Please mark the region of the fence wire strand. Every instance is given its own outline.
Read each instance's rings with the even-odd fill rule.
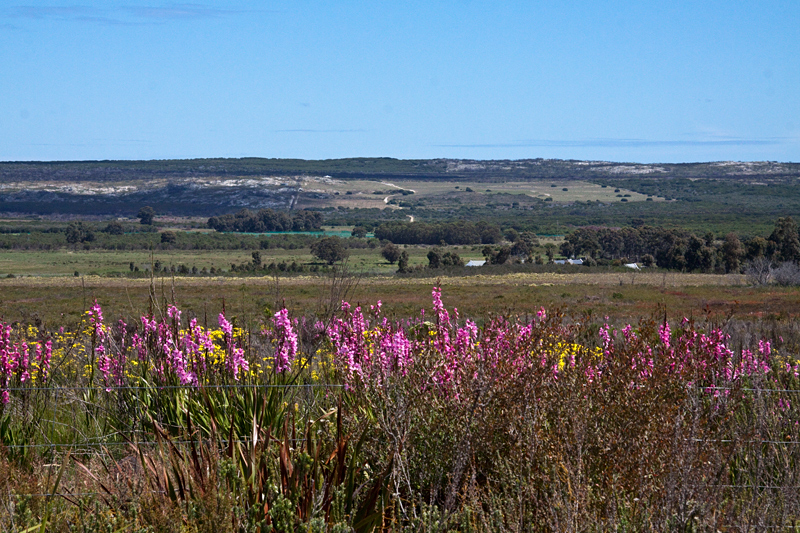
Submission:
[[[311,383],[277,384],[238,383],[232,384],[169,385],[122,385],[106,387],[99,386],[11,387],[3,389],[12,392],[52,392],[58,406],[60,398],[68,397],[67,392],[86,391],[103,391],[108,393],[130,391],[156,391],[185,390],[196,392],[207,390],[257,390],[286,389],[296,390],[341,389],[344,384]],[[141,440],[129,439],[108,441],[120,437],[121,433],[97,436],[86,442],[11,444],[0,447],[11,450],[50,449],[55,456],[67,453],[71,455],[99,455],[109,457],[101,448],[133,446],[157,446],[167,443],[178,446],[186,446],[213,442],[228,445],[231,441],[227,439],[216,439],[200,438],[196,440]],[[800,485],[704,484],[693,488],[722,489],[737,491],[800,491]],[[800,444],[800,440],[755,440],[737,441],[733,439],[690,439],[696,443],[720,443],[750,445],[769,445],[790,446]],[[800,394],[800,389],[758,388],[738,388],[714,386],[698,388],[704,391],[732,391],[754,393]],[[739,531],[758,530],[775,530],[800,531],[800,524],[781,525],[728,524],[717,527]],[[105,493],[97,491],[78,492],[50,492],[14,493],[18,497],[58,497],[66,499],[97,496]],[[56,420],[55,417],[40,420],[52,425],[55,434],[55,425],[71,426]],[[134,429],[124,434],[128,436],[138,434],[148,435],[152,433],[139,429]],[[233,442],[244,443],[253,442],[250,437],[237,437]],[[288,443],[304,442],[304,438],[289,438]],[[148,490],[152,494],[165,494],[165,491]],[[62,465],[54,464],[49,466],[58,467]]]

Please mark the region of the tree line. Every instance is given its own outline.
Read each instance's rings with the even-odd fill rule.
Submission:
[[[647,227],[614,229],[608,228],[579,228],[566,237],[560,248],[561,254],[567,257],[584,257],[594,260],[623,260],[673,270],[708,272],[738,272],[744,262],[764,258],[777,262],[800,262],[800,242],[797,223],[790,216],[778,219],[772,232],[768,238],[757,236],[742,241],[736,233],[729,233],[722,239],[718,239],[710,232],[700,236],[685,230]]]
[[[503,235],[499,226],[485,221],[473,222],[465,222],[423,223],[395,222],[389,222],[381,224],[373,231],[376,238],[398,244],[456,245],[479,244],[494,244],[503,241]]]
[[[323,221],[321,213],[304,210],[295,211],[290,213],[271,209],[261,209],[257,211],[242,209],[236,213],[212,217],[208,219],[208,227],[220,232],[234,232],[255,233],[293,231],[320,231]]]
[[[307,234],[284,233],[269,235],[226,233],[208,233],[170,230],[114,234],[84,223],[71,223],[66,227],[54,232],[35,231],[22,234],[0,234],[0,250],[56,250],[66,247],[83,250],[239,250],[284,249],[290,250],[308,248],[321,237],[317,235]],[[374,239],[347,239],[347,246],[351,248],[377,247],[379,243]]]

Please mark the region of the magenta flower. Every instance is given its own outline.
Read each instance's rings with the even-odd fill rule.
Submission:
[[[659,327],[659,335],[662,343],[666,348],[670,348],[670,333],[671,335],[669,324],[665,321],[664,324]]]
[[[246,371],[249,370],[249,364],[244,355],[244,351],[237,347],[233,334],[233,326],[225,317],[222,313],[219,316],[219,323],[222,330],[225,335],[225,341],[227,350],[226,355],[226,366],[233,376],[235,380],[239,381],[239,372],[242,370]]]
[[[274,370],[277,372],[284,372],[289,369],[296,356],[298,349],[298,337],[294,330],[292,322],[289,318],[287,309],[283,308],[274,315],[272,320],[275,328],[275,332],[274,337],[277,342],[276,351],[274,357]]]
[[[226,336],[232,336],[233,328],[230,322],[225,318],[224,314],[220,313],[218,319],[220,327]]]

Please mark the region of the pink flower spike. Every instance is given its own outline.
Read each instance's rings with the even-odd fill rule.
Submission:
[[[659,327],[659,333],[662,344],[667,348],[670,348],[670,337],[671,333],[669,325],[666,321],[662,326]]]
[[[181,312],[177,307],[173,305],[169,305],[168,308],[167,313],[169,318],[174,319],[175,321],[179,323],[180,321],[181,316]]]
[[[233,328],[230,322],[228,322],[224,314],[220,313],[218,319],[220,327],[224,333],[228,336],[232,335]]]
[[[277,340],[277,344],[274,362],[276,372],[284,372],[289,369],[296,356],[298,348],[298,337],[294,330],[292,322],[289,318],[288,314],[288,310],[284,308],[273,315],[273,322],[275,326]]]

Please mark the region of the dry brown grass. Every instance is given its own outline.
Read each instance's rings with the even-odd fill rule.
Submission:
[[[721,286],[727,287],[747,286],[745,275],[731,274],[719,275],[670,272],[664,273],[595,273],[548,273],[517,273],[501,275],[443,276],[437,277],[443,285],[455,286],[492,285],[501,286],[582,285],[610,286],[641,285],[673,288],[678,287]],[[117,288],[149,286],[151,282],[149,278],[108,278],[97,276],[70,277],[28,277],[0,279],[0,288],[11,287],[39,287],[78,288],[83,286]],[[156,278],[157,284],[174,282],[176,287],[235,287],[239,289],[242,285],[256,287],[274,285],[274,278],[270,276],[240,278],[232,277],[188,277],[176,276],[172,278]],[[361,285],[381,286],[432,285],[435,278],[402,278],[394,276],[374,276],[360,280]],[[301,275],[281,278],[280,283],[285,286],[303,286],[320,284],[324,278],[320,276]]]
[[[438,278],[383,276],[365,277],[360,280],[352,297],[352,302],[369,304],[381,299],[388,311],[398,318],[414,315],[423,307],[429,307],[431,287],[437,283],[444,287],[446,303],[459,309],[465,315],[482,316],[488,313],[531,313],[543,307],[564,309],[567,313],[630,321],[665,311],[672,317],[710,315],[723,319],[733,317],[744,320],[767,317],[784,318],[797,315],[800,308],[800,291],[792,287],[747,287],[742,276],[670,273],[597,272],[593,273],[515,273],[503,275],[442,276]],[[327,277],[306,275],[276,279],[269,277],[168,277],[149,279],[87,277],[29,277],[0,280],[0,319],[9,321],[38,319],[52,325],[71,324],[97,299],[110,317],[131,316],[148,313],[151,293],[160,302],[173,300],[194,316],[211,320],[225,307],[227,311],[254,323],[266,313],[285,305],[295,314],[315,313],[329,293]]]

